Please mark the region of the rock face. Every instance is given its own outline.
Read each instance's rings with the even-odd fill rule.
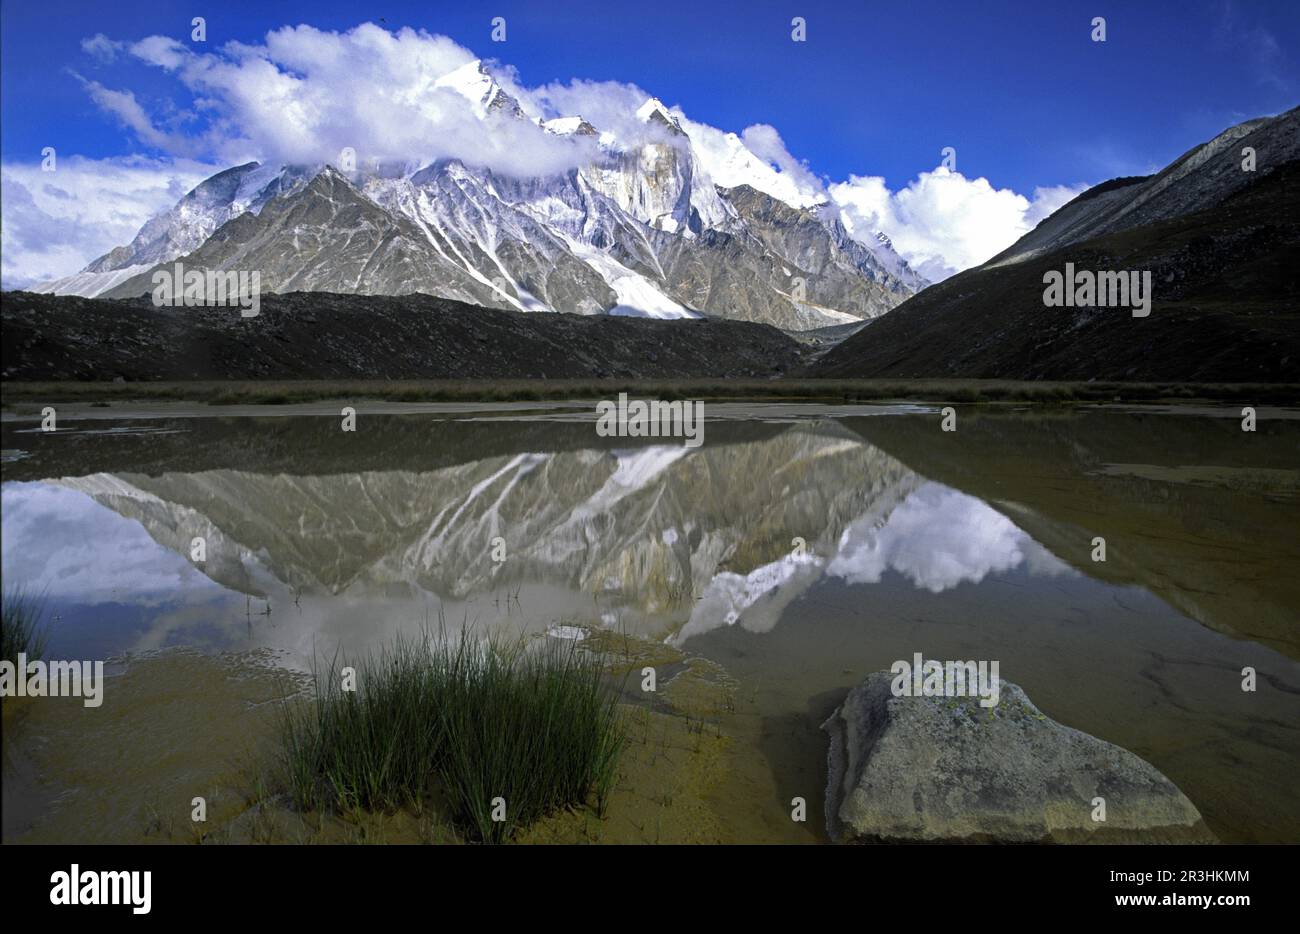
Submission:
[[[349,178],[328,165],[315,173],[289,166],[298,182],[242,211],[223,202],[200,216],[183,204],[136,237],[149,248],[120,248],[76,276],[38,287],[42,291],[131,299],[152,290],[152,273],[180,258],[187,268],[258,270],[264,292],[323,291],[377,295],[423,293],[493,308],[669,318],[718,317],[767,323],[793,331],[867,320],[885,313],[926,284],[884,244],[875,252],[848,236],[840,222],[810,209],[796,209],[748,186],[710,191],[707,216],[689,198],[704,199],[688,175],[671,186],[657,169],[644,178],[631,172],[627,159],[611,156],[613,166],[546,179],[514,180],[473,170],[449,160],[405,176]],[[649,195],[658,185],[680,193],[676,202]],[[635,214],[595,186],[598,181],[634,207]],[[194,216],[199,220],[176,231],[164,225]],[[700,217],[716,215],[715,226],[704,227]],[[176,243],[199,243],[183,254]],[[211,230],[213,219],[233,215]]]
[[[1126,750],[1053,721],[1038,710],[1017,685],[1002,681],[997,706],[981,708],[979,698],[895,697],[891,691],[892,674],[881,671],[866,677],[822,726],[830,735],[826,810],[829,836],[839,842],[1005,842],[1009,843],[1158,842],[1214,843],[1194,805],[1154,767]],[[1093,821],[1095,797],[1105,798],[1106,822]]]

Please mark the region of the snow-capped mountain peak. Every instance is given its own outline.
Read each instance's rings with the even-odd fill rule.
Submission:
[[[250,162],[227,169],[207,179],[189,192],[174,206],[147,221],[129,244],[118,247],[93,261],[80,273],[43,284],[36,291],[92,297],[103,294],[155,266],[196,250],[221,226],[244,213],[257,213],[274,197],[298,189],[315,174],[312,170],[261,164]]]
[[[681,133],[682,128],[678,120],[657,97],[649,97],[636,112],[636,118],[642,122],[654,122]]]
[[[730,188],[746,185],[797,208],[810,207],[825,199],[824,193],[802,184],[753,153],[736,133],[725,133],[718,145],[699,147],[704,166],[719,187]]]
[[[148,292],[150,270],[184,256],[188,267],[259,269],[263,288],[397,294],[419,291],[486,306],[519,310],[686,318],[710,315],[761,321],[797,331],[875,317],[925,285],[884,239],[854,238],[821,192],[758,157],[740,136],[699,128],[651,96],[631,115],[653,131],[630,143],[576,115],[531,119],[478,59],[438,77],[433,87],[464,97],[488,134],[501,131],[501,119],[524,119],[548,134],[573,141],[575,169],[522,179],[454,159],[391,161],[382,167],[241,165],[213,176],[144,226],[132,242],[98,259],[77,276],[47,285],[43,290],[126,298]],[[224,225],[240,222],[238,236],[214,236]]]
[[[577,135],[594,137],[599,135],[595,127],[578,114],[573,116],[564,116],[540,121],[539,125],[548,131],[560,136],[568,136]]]
[[[524,112],[517,100],[507,93],[489,72],[481,60],[476,59],[451,71],[434,81],[434,87],[453,91],[469,101],[477,117],[482,120],[493,113],[502,113],[514,117],[524,117]]]

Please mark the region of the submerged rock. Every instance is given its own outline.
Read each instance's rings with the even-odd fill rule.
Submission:
[[[978,697],[894,697],[889,672],[875,672],[858,685],[822,727],[830,736],[826,809],[829,836],[839,842],[1205,842],[1216,842],[1195,807],[1170,780],[1143,759],[1121,748],[1046,718],[1016,685],[1002,681],[997,706],[981,707]],[[1094,820],[1097,798],[1104,799],[1105,821]]]

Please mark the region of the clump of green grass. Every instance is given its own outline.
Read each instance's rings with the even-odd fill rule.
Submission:
[[[603,814],[625,737],[614,693],[607,688],[599,658],[570,641],[546,640],[539,644],[482,642],[465,632],[453,640],[441,631],[399,640],[355,665],[355,691],[345,690],[340,672],[346,663],[336,657],[326,673],[316,669],[316,692],[308,702],[287,705],[283,724],[284,762],[290,790],[297,806],[345,811],[421,807],[430,793],[440,793],[458,830],[485,842],[505,842],[516,831],[557,810],[591,803]]]
[[[6,589],[0,599],[0,658],[17,664],[19,653],[23,653],[29,661],[43,657],[46,643],[46,633],[42,622],[44,615],[44,600],[21,590]]]

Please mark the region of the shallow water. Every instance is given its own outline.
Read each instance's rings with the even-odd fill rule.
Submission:
[[[103,709],[59,708],[109,736],[78,759],[49,752],[63,727],[42,713],[6,744],[6,837],[80,838],[78,811],[109,799],[113,774],[148,798],[157,762],[84,762],[86,755],[112,758],[111,730],[155,729],[154,750],[197,757],[226,755],[204,739],[239,730],[228,721],[262,704],[253,688],[267,663],[305,671],[314,656],[360,652],[431,622],[533,632],[589,625],[647,637],[720,664],[735,680],[734,759],[714,802],[729,839],[789,839],[789,799],[803,795],[815,812],[794,837],[820,838],[825,742],[817,727],[854,683],[900,658],[992,660],[1051,717],[1141,754],[1181,787],[1223,841],[1300,841],[1300,665],[1300,422],[1286,412],[1268,413],[1254,434],[1241,432],[1235,412],[962,410],[957,432],[941,433],[938,414],[924,407],[764,405],[706,405],[705,445],[596,437],[590,406],[361,407],[357,433],[342,433],[335,406],[254,414],[157,411],[142,419],[116,408],[73,411],[52,435],[14,416],[3,421],[3,571],[5,584],[45,593],[52,658],[126,658],[123,670],[148,663],[157,677],[131,683],[132,714]],[[186,679],[222,696],[196,724],[160,726],[150,703],[184,703]],[[193,651],[230,658],[257,658],[256,677],[197,676]],[[1258,691],[1241,691],[1243,667],[1259,670]],[[1106,562],[1092,561],[1094,536],[1106,538]],[[207,542],[204,561],[190,560],[194,538]]]

